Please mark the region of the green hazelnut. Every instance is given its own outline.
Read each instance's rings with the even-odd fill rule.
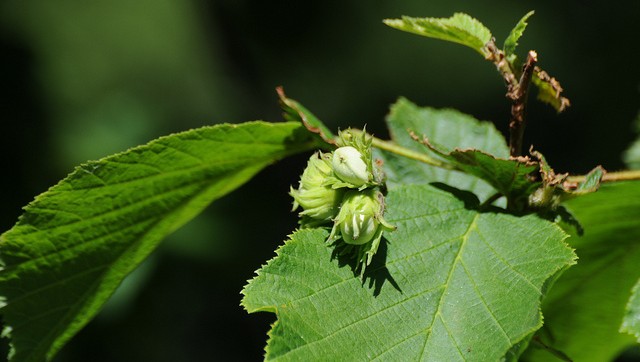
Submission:
[[[334,221],[334,227],[329,239],[334,240],[341,237],[346,244],[361,245],[372,241],[384,230],[391,230],[396,229],[383,219],[383,197],[381,193],[372,189],[363,191],[348,191],[345,195],[339,212]],[[340,235],[336,235],[339,229]]]
[[[341,224],[340,228],[341,234],[345,243],[350,244],[359,245],[364,244],[372,240],[376,233],[378,226],[376,220],[371,216],[363,214],[352,214],[350,220],[347,220]]]
[[[374,198],[370,196],[371,192],[358,192],[352,191],[348,192],[342,205],[338,218],[340,226],[340,232],[345,243],[350,244],[359,245],[367,243],[371,241],[375,235],[379,224],[375,217],[379,210],[379,206]]]
[[[394,226],[389,224],[383,217],[384,209],[384,198],[381,192],[372,189],[368,189],[363,191],[353,190],[346,192],[338,214],[334,220],[334,225],[327,241],[332,242],[342,239],[345,245],[353,247],[362,272],[364,271],[364,267],[370,263],[380,244],[382,237],[384,231],[396,230]]]
[[[333,170],[335,174],[339,179],[356,187],[360,187],[366,184],[370,181],[370,173],[361,153],[355,148],[351,146],[343,146],[345,147],[340,147],[333,152],[332,163]]]

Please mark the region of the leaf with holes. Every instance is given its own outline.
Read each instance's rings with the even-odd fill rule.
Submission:
[[[0,237],[0,254],[3,266],[0,276],[0,294],[6,303],[1,311],[13,348],[13,361],[41,361],[52,358],[56,351],[94,316],[127,274],[151,253],[162,238],[195,216],[211,202],[241,185],[263,168],[278,159],[313,147],[307,131],[299,123],[278,123],[253,122],[240,125],[217,125],[163,137],[146,145],[78,167],[73,173],[29,204],[16,225]]]
[[[451,188],[437,188],[431,185],[398,186],[389,192],[385,217],[399,228],[387,235],[363,282],[340,257],[332,258],[332,249],[324,243],[328,231],[321,229],[304,229],[294,233],[277,254],[244,289],[243,305],[249,312],[268,311],[276,313],[279,318],[271,330],[266,352],[266,359],[299,360],[417,360],[421,359],[455,361],[472,360],[498,360],[515,344],[523,340],[542,325],[539,306],[549,280],[574,262],[575,256],[563,241],[566,235],[560,228],[533,215],[518,217],[500,213],[478,213],[476,196]]]

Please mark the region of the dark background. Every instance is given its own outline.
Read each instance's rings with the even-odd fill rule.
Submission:
[[[520,43],[520,54],[531,48],[539,53],[539,65],[560,81],[573,105],[565,114],[557,115],[554,110],[531,99],[525,144],[540,150],[557,170],[583,174],[599,163],[609,170],[622,169],[621,154],[635,137],[631,124],[639,109],[639,1],[439,1],[326,1],[320,2],[225,0],[206,1],[170,0],[104,0],[96,1],[7,1],[0,3],[0,156],[1,183],[0,232],[9,229],[19,216],[21,207],[69,173],[75,165],[138,145],[165,134],[217,123],[281,119],[274,88],[282,84],[289,96],[301,102],[333,128],[366,125],[379,137],[387,137],[383,120],[390,104],[402,95],[421,105],[456,108],[480,119],[494,121],[499,130],[506,131],[509,108],[502,80],[492,65],[467,48],[400,32],[382,25],[381,19],[403,15],[447,17],[458,11],[467,12],[489,26],[500,45],[512,27],[528,10],[536,10]],[[239,305],[242,286],[296,226],[296,215],[290,212],[289,185],[296,183],[309,155],[299,155],[272,166],[239,190],[215,202],[208,210],[164,242],[152,256],[126,280],[101,314],[61,351],[58,361],[157,361],[260,360],[272,314],[248,315]]]

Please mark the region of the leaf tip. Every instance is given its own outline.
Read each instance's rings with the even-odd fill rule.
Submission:
[[[403,15],[403,19],[393,18],[383,19],[382,22],[386,25],[394,28],[398,28],[402,26],[404,17]]]

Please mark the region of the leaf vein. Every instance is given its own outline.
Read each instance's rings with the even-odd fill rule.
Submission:
[[[469,271],[464,262],[465,261],[461,261],[461,264],[465,273],[466,273],[473,286],[473,288],[476,293],[489,314],[502,333],[506,340],[508,345],[511,345],[511,340],[501,324],[496,317],[489,305],[480,291],[476,282],[472,275]]]
[[[443,305],[444,297],[446,290],[450,282],[456,268],[456,266],[461,259],[461,255],[468,240],[468,236],[472,230],[476,228],[478,218],[480,214],[475,214],[473,218],[469,224],[469,226],[465,232],[462,236],[462,241],[455,258],[451,265],[447,278],[443,286],[443,290],[438,301],[438,306],[431,321],[430,321],[429,326],[425,331],[425,339],[420,355],[419,359],[423,359],[427,344],[429,340],[431,334],[432,328],[436,318],[440,316]]]
[[[540,288],[535,285],[532,281],[527,278],[523,274],[518,271],[492,247],[483,234],[477,229],[477,234],[479,238],[495,256],[515,274],[535,291],[538,295],[542,295]]]
[[[329,334],[322,336],[322,338],[310,342],[302,346],[297,347],[296,349],[309,346],[314,344],[319,343],[336,335],[342,331],[355,325],[364,322],[385,312],[393,308],[403,304],[409,301],[419,297],[432,291],[442,288],[442,286],[436,286],[438,287],[423,290],[416,294],[397,301],[382,308],[375,311],[375,313],[364,316],[364,318],[358,319],[346,324],[343,326],[333,331]],[[293,351],[293,350],[286,352],[288,353]],[[299,300],[304,298],[300,298]]]

